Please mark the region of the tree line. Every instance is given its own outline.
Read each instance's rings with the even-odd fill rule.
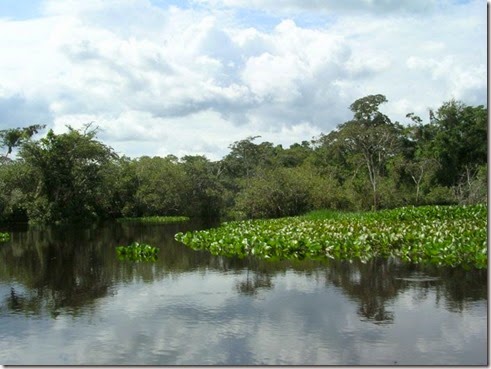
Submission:
[[[36,124],[21,128],[0,130],[0,147],[3,151],[0,163],[0,221],[29,221],[35,223],[93,221],[98,219],[160,215],[185,215],[193,217],[218,217],[230,219],[263,218],[297,215],[313,209],[325,208],[339,210],[373,210],[410,205],[449,204],[473,204],[487,201],[487,109],[483,106],[468,106],[457,100],[446,101],[436,110],[430,110],[427,122],[413,113],[407,114],[408,124],[393,121],[378,109],[387,100],[385,96],[379,94],[362,97],[349,105],[354,117],[327,134],[283,148],[270,142],[257,143],[258,135],[231,143],[229,154],[216,162],[199,155],[131,158],[117,155],[112,148],[97,139],[97,128],[89,124],[79,131],[70,127],[66,133],[56,134],[50,129],[44,138],[34,139],[35,135],[46,126]],[[14,148],[18,154],[11,158]]]

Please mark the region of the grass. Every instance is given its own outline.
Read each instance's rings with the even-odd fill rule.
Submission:
[[[190,218],[185,216],[150,216],[148,217],[130,217],[118,218],[117,221],[120,222],[127,222],[148,223],[173,223],[189,221]]]
[[[253,220],[223,223],[220,227],[206,230],[175,234],[175,239],[195,249],[205,249],[216,255],[247,257],[251,255],[266,259],[279,259],[330,258],[344,260],[358,259],[364,262],[376,257],[395,257],[407,263],[425,263],[443,266],[477,268],[487,268],[487,208],[484,204],[474,206],[437,206],[409,207],[375,212],[353,213],[346,213],[327,211],[316,211],[303,216],[265,220]]]

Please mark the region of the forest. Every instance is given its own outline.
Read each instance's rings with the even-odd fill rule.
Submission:
[[[51,129],[41,138],[37,138],[46,125],[35,124],[17,128],[0,130],[0,222],[59,223],[73,223],[125,217],[170,216],[208,217],[233,220],[282,217],[302,214],[315,209],[351,211],[389,209],[405,206],[478,204],[487,202],[487,109],[483,106],[469,106],[457,100],[445,101],[438,109],[430,110],[427,119],[408,112],[406,122],[393,121],[378,109],[388,100],[383,94],[365,96],[355,101],[349,107],[353,114],[352,119],[339,125],[330,132],[286,148],[269,142],[259,142],[259,136],[251,136],[231,144],[227,155],[217,162],[200,155],[131,158],[117,155],[115,151],[97,138],[98,128],[90,124],[79,130],[69,127],[67,133],[55,134]]]

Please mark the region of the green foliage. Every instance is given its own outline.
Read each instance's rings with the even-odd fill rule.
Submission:
[[[119,260],[142,261],[156,261],[159,249],[144,243],[133,242],[133,243],[127,246],[120,246],[116,247],[116,252]]]
[[[33,202],[27,205],[27,211],[31,222],[66,222],[86,220],[92,220],[105,210],[100,207],[107,195],[104,191],[102,171],[116,156],[111,149],[95,139],[96,130],[89,130],[90,126],[86,126],[86,130],[82,132],[69,128],[67,133],[57,135],[51,129],[46,137],[37,142],[29,142],[22,146],[20,156],[29,167],[36,183],[36,191],[32,194]]]
[[[375,95],[369,95],[362,98],[358,99],[350,105],[350,110],[352,110],[354,114],[354,119],[360,123],[369,126],[373,126],[381,124],[386,124],[390,122],[387,116],[381,113],[378,109],[380,105],[387,102],[387,99],[384,95],[379,94]]]
[[[467,177],[467,170],[474,171],[476,167],[487,163],[487,110],[482,106],[472,107],[468,106],[458,101],[452,100],[443,104],[433,116],[432,124],[435,132],[433,139],[427,144],[428,148],[441,164],[438,171],[437,176],[440,183],[447,186],[455,186],[463,177]]]
[[[35,181],[28,167],[24,162],[17,160],[12,160],[0,165],[0,221],[27,221],[27,216],[26,209],[32,201],[32,195],[35,190]]]
[[[10,240],[10,235],[9,233],[1,232],[0,233],[0,242],[5,242]]]
[[[291,145],[288,149],[283,149],[281,145],[280,145],[275,148],[275,163],[277,166],[291,168],[300,166],[308,161],[309,157],[313,154],[313,150],[310,143],[306,141],[302,141],[301,145],[297,143]]]
[[[443,186],[436,185],[428,189],[430,190],[428,192],[424,198],[424,203],[428,204],[443,205],[449,205],[457,203],[457,201],[451,188]]]
[[[275,168],[277,169],[265,170],[253,177],[242,182],[243,189],[237,197],[235,209],[245,214],[247,218],[267,218],[294,215],[304,212],[308,209],[311,183],[305,171],[300,168]]]
[[[22,144],[26,142],[35,134],[40,130],[45,128],[45,125],[36,124],[27,127],[11,129],[0,130],[0,147],[6,148],[7,151],[4,156],[5,158],[12,153],[13,148],[21,146]]]
[[[118,218],[117,221],[120,222],[126,222],[147,223],[173,223],[189,221],[190,218],[185,216],[151,216],[149,217],[134,217]]]
[[[185,213],[193,216],[212,217],[218,217],[223,207],[223,196],[224,188],[222,184],[218,179],[221,167],[221,163],[216,163],[209,161],[205,156],[195,156],[187,155],[182,158],[180,164],[185,173],[186,183],[186,190]]]
[[[339,211],[328,209],[320,209],[314,210],[309,212],[301,217],[309,220],[315,220],[338,219],[343,219],[350,218],[352,219],[356,217],[362,217],[364,213],[360,212],[347,212]]]
[[[487,109],[482,106],[473,107],[454,100],[444,103],[435,112],[430,111],[429,122],[411,113],[406,114],[411,123],[403,126],[378,110],[388,99],[379,94],[362,97],[351,104],[352,120],[339,124],[336,129],[310,142],[296,143],[287,148],[267,142],[257,142],[258,136],[252,136],[229,145],[230,152],[221,160],[211,161],[204,156],[189,155],[179,159],[175,156],[130,158],[117,156],[111,149],[96,139],[97,130],[88,125],[81,131],[68,127],[68,132],[59,135],[51,131],[37,142],[30,139],[44,126],[34,125],[23,128],[0,130],[0,148],[6,153],[0,156],[0,221],[26,221],[44,223],[91,221],[102,218],[128,218],[157,216],[226,217],[231,219],[266,218],[298,215],[311,209],[325,208],[343,210],[389,209],[411,205],[482,204],[487,202]],[[17,158],[13,160],[7,156],[19,147]]]
[[[317,212],[305,217],[294,217],[269,220],[261,220],[224,223],[220,227],[206,230],[176,234],[175,239],[195,249],[205,249],[216,255],[245,257],[250,255],[268,259],[330,258],[350,260],[357,259],[365,262],[374,257],[395,257],[410,263],[429,263],[439,265],[487,268],[487,209],[485,205],[475,206],[445,206],[407,207],[398,209],[375,212],[335,215],[331,212],[321,214]]]
[[[337,131],[333,131],[333,137],[335,144],[341,146],[347,162],[358,168],[363,166],[366,170],[371,187],[372,196],[373,200],[372,207],[375,211],[379,206],[380,196],[380,185],[381,179],[386,173],[388,160],[399,153],[401,144],[400,139],[402,132],[402,126],[392,123],[389,118],[378,111],[378,105],[387,101],[384,95],[371,95],[356,101],[350,106],[354,113],[354,120],[342,124],[338,126]]]
[[[255,136],[253,137],[249,137],[243,140],[235,142],[230,146],[231,151],[223,160],[226,169],[228,174],[235,177],[241,178],[245,177],[248,178],[254,175],[257,168],[262,168],[270,166],[275,155],[275,151],[273,145],[269,142],[264,142],[260,144],[255,144],[253,141],[261,136]]]
[[[165,158],[157,157],[152,158],[145,156],[132,162],[134,170],[137,186],[129,211],[123,215],[137,217],[142,216],[165,215],[173,215],[182,214],[185,207],[186,193],[188,184],[184,170],[178,163],[174,156]]]
[[[453,188],[455,197],[459,204],[469,205],[473,204],[486,203],[487,199],[488,183],[487,164],[482,164],[473,169],[466,167],[464,172],[458,182]]]
[[[137,215],[136,194],[139,187],[139,182],[136,171],[136,160],[133,160],[125,156],[115,159],[112,165],[108,166],[104,172],[104,182],[107,187],[106,193],[110,196],[105,197],[109,204],[108,210],[110,217],[131,217]]]

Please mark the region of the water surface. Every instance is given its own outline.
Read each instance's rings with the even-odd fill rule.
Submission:
[[[194,251],[172,240],[175,232],[207,226],[192,222],[172,225],[148,225],[108,223],[84,228],[68,227],[19,227],[11,230],[12,241],[0,244],[0,364],[23,365],[185,365],[213,364],[240,365],[264,364],[331,365],[487,365],[487,272],[418,267],[380,260],[365,264],[329,261],[266,262],[254,259],[236,259],[215,257],[206,252]],[[118,260],[114,248],[134,241],[145,242],[160,248],[158,261],[138,263]]]

